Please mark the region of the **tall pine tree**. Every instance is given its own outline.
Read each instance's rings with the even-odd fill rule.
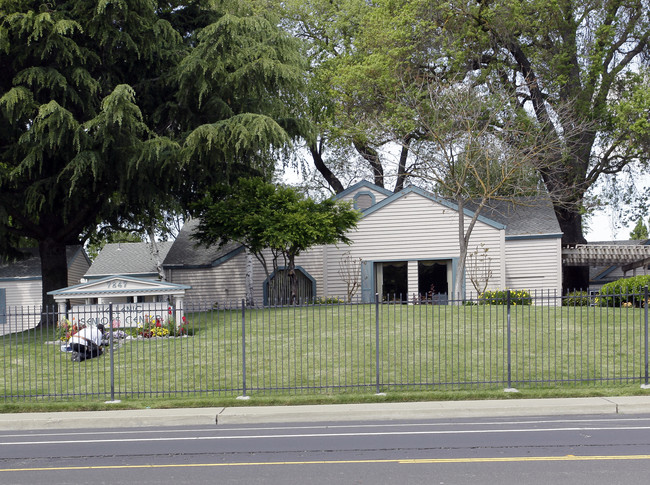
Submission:
[[[66,245],[82,243],[102,221],[116,225],[143,222],[178,201],[187,202],[211,183],[241,173],[266,173],[273,165],[272,151],[283,147],[301,132],[295,97],[302,83],[302,66],[296,43],[271,20],[251,13],[244,1],[220,1],[160,2],[149,0],[77,1],[44,2],[24,0],[0,1],[0,231],[0,252],[14,254],[25,237],[38,243],[42,266],[44,304],[53,303],[47,292],[67,285]]]

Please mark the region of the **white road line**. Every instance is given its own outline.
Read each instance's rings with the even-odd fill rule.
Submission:
[[[428,423],[388,423],[366,424],[341,424],[335,425],[323,424],[299,426],[284,425],[244,427],[231,427],[225,428],[221,426],[197,429],[193,428],[167,429],[150,429],[136,428],[120,430],[105,430],[99,429],[95,431],[69,431],[53,430],[48,432],[13,434],[0,434],[0,439],[22,437],[53,436],[80,436],[89,435],[94,436],[98,434],[107,435],[123,435],[138,434],[136,435],[182,433],[187,432],[200,433],[220,431],[272,431],[336,429],[360,429],[371,428],[375,429],[401,427],[399,428],[443,427],[492,426],[525,425],[571,423],[587,423],[612,422],[612,418],[594,419],[556,419],[512,421],[460,422],[456,421]],[[650,418],[616,418],[614,422],[632,422],[637,423],[650,421]]]
[[[236,435],[218,436],[165,437],[157,438],[138,438],[67,440],[45,441],[30,441],[22,442],[18,441],[6,442],[0,442],[0,446],[37,445],[89,444],[107,443],[146,442],[195,441],[213,441],[259,439],[282,439],[305,438],[390,436],[437,435],[460,434],[523,433],[593,431],[650,430],[650,426],[630,426],[628,427],[576,427],[505,429],[467,430],[445,430],[381,432],[327,433],[282,434],[274,435],[252,435],[240,436]]]

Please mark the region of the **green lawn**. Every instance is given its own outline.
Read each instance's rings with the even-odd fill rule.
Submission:
[[[113,395],[117,398],[204,396],[229,397],[244,394],[263,395],[346,393],[371,393],[376,391],[479,390],[549,386],[591,387],[641,384],[645,376],[645,310],[629,308],[513,306],[510,321],[510,369],[508,365],[508,321],[505,306],[380,305],[377,313],[374,305],[333,305],[245,311],[245,360],[243,352],[241,309],[187,314],[191,336],[120,341],[113,350]],[[111,360],[110,353],[83,363],[73,363],[47,331],[32,331],[0,337],[0,358],[4,371],[0,383],[0,393],[6,401],[84,398],[101,400],[111,397]]]

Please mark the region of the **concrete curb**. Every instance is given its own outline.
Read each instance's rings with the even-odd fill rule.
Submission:
[[[152,409],[74,412],[31,413],[0,414],[0,430],[68,429],[90,429],[109,428],[198,425],[215,426],[217,415],[222,412],[223,408],[181,408],[177,409]]]
[[[0,430],[71,429],[86,429],[167,426],[212,426],[219,425],[297,423],[302,422],[319,423],[373,420],[388,421],[420,419],[448,419],[452,418],[581,415],[650,414],[650,396],[627,396],[623,397],[598,397],[576,398],[449,401],[323,405],[251,407],[232,407],[126,410],[79,412],[0,414]]]
[[[225,408],[217,417],[217,424],[275,423],[286,422],[318,422],[372,420],[388,421],[393,420],[455,418],[486,417],[533,416],[539,415],[614,414],[618,413],[618,405],[609,398],[578,398],[574,399],[487,400],[467,401],[450,401],[360,404],[350,405],[265,407],[247,408]],[[645,409],[645,413],[650,413],[650,398],[641,403],[629,403],[630,409]]]

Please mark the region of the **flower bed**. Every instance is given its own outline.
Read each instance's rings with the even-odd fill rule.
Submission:
[[[128,332],[133,336],[146,338],[161,337],[174,337],[188,335],[187,322],[186,317],[183,315],[181,324],[177,325],[172,315],[172,308],[170,307],[166,318],[164,320],[161,316],[146,315],[143,323],[138,324],[137,328],[133,329]]]

